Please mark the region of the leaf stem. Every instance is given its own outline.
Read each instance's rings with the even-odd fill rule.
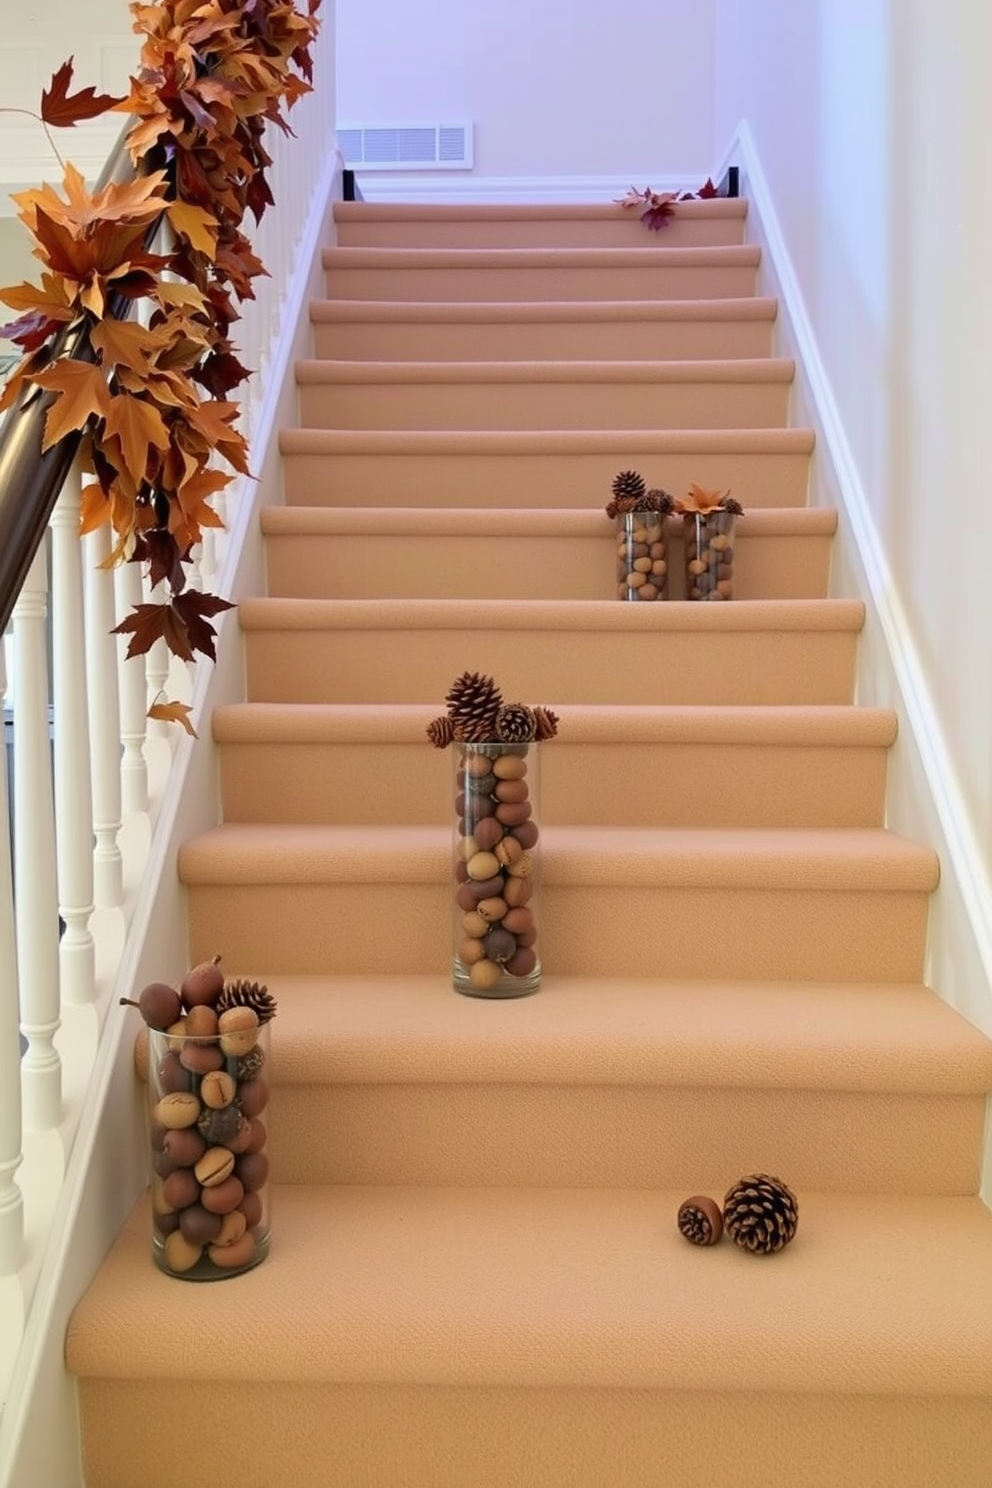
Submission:
[[[22,114],[40,123],[50,146],[63,172],[65,171],[65,162],[55,143],[54,139],[46,122],[41,116],[33,111],[23,108],[10,106],[0,107],[0,113]]]

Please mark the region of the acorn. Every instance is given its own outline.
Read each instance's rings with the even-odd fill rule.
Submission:
[[[137,1007],[148,1027],[164,1032],[181,1017],[182,1007],[179,993],[170,985],[155,981],[143,988],[137,1000],[126,998],[120,998],[120,1004]]]
[[[224,987],[224,974],[219,968],[221,957],[218,953],[209,961],[202,962],[190,969],[184,977],[179,989],[183,1004],[187,1010],[198,1005],[215,1005]]]

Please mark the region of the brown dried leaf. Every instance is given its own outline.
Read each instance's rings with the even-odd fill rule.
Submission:
[[[48,124],[60,127],[71,127],[81,121],[99,116],[121,101],[109,95],[98,95],[93,87],[87,87],[70,96],[68,91],[73,76],[74,60],[71,56],[53,75],[49,88],[42,92],[40,113],[43,120]]]
[[[151,719],[179,723],[191,737],[198,739],[198,735],[190,720],[191,706],[178,702],[169,702],[154,703],[148,710],[147,717]]]

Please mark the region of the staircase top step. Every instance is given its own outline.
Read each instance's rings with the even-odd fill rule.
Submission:
[[[279,447],[284,454],[327,455],[528,455],[559,455],[616,454],[621,461],[637,455],[810,454],[814,446],[814,431],[810,428],[774,428],[760,429],[699,429],[665,430],[650,429],[508,430],[352,430],[293,428],[280,431]]]
[[[311,977],[263,976],[279,1005],[277,1082],[291,1085],[473,1082],[837,1090],[874,1092],[971,1094],[992,1091],[992,1042],[928,988],[920,984],[673,981],[545,976],[538,996],[515,1002],[456,996],[447,977]]]
[[[553,746],[625,743],[776,744],[889,747],[896,737],[896,715],[892,710],[848,705],[670,706],[573,705],[554,705],[560,720],[560,734]],[[426,747],[425,727],[437,715],[437,707],[417,704],[230,703],[213,711],[213,737],[220,743],[415,743]]]
[[[755,296],[699,299],[607,301],[402,301],[321,299],[310,302],[310,320],[315,323],[348,322],[482,323],[487,322],[622,322],[704,320],[733,321],[773,321],[778,311],[775,298]]]
[[[679,247],[660,246],[639,248],[432,248],[328,247],[321,250],[324,269],[432,269],[449,270],[469,267],[523,269],[593,268],[598,269],[656,267],[758,267],[762,251],[759,245],[730,245]]]
[[[181,1286],[155,1269],[149,1254],[151,1216],[141,1200],[70,1321],[65,1352],[68,1369],[81,1377],[214,1381],[228,1393],[240,1380],[325,1381],[390,1385],[610,1386],[619,1388],[987,1397],[992,1368],[992,1216],[979,1199],[801,1193],[798,1236],[779,1256],[754,1258],[728,1242],[705,1250],[684,1243],[674,1219],[685,1193],[633,1190],[404,1187],[321,1187],[298,1185],[275,1188],[272,1251],[252,1276],[213,1286]],[[238,1347],[204,1348],[203,1340],[229,1336],[233,1304],[237,1309]]]
[[[671,601],[663,604],[626,604],[611,600],[507,600],[498,603],[498,626],[501,631],[543,631],[635,633],[789,632],[793,631],[836,632],[860,631],[864,623],[865,603],[854,599],[741,600],[720,604]],[[467,631],[491,629],[496,623],[494,605],[470,599],[337,600],[260,597],[243,600],[237,608],[242,630],[427,630],[458,628]]]
[[[612,539],[613,524],[606,518],[603,507],[566,508],[434,507],[429,508],[370,506],[346,507],[307,507],[291,505],[274,505],[261,508],[261,529],[266,536],[362,536],[380,533],[395,537],[525,537]],[[837,509],[825,507],[753,508],[737,519],[736,538],[833,536],[837,529]],[[672,515],[665,524],[673,532],[680,530],[680,517]]]
[[[417,221],[450,222],[478,221],[487,222],[522,221],[614,221],[634,215],[632,209],[623,209],[616,203],[394,203],[337,201],[332,213],[337,222],[404,222]],[[699,219],[745,218],[748,211],[746,198],[715,197],[673,203],[674,216]]]
[[[717,828],[545,827],[542,832],[542,882],[550,886],[591,886],[616,882],[661,888],[794,889],[805,891],[872,891],[930,893],[938,884],[940,862],[934,850],[881,828]],[[179,874],[186,884],[435,883],[447,881],[451,863],[451,829],[443,826],[332,826],[321,824],[224,823],[187,840],[179,850]]]
[[[435,384],[574,383],[578,384],[623,383],[733,383],[791,383],[796,369],[793,359],[762,357],[758,358],[637,360],[411,361],[372,361],[321,359],[302,359],[295,361],[295,380],[301,385],[430,383]]]

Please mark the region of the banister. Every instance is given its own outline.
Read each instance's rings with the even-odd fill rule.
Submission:
[[[31,564],[42,541],[59,494],[83,437],[81,432],[70,433],[46,451],[41,450],[46,413],[58,395],[26,383],[5,415],[0,418],[0,634],[6,628]],[[96,360],[85,321],[78,321],[63,328],[50,341],[50,360],[68,356],[85,361]],[[130,122],[123,129],[99,177],[96,190],[135,178],[136,172],[125,144]],[[131,304],[125,296],[111,296],[107,303],[107,315],[122,319]]]

